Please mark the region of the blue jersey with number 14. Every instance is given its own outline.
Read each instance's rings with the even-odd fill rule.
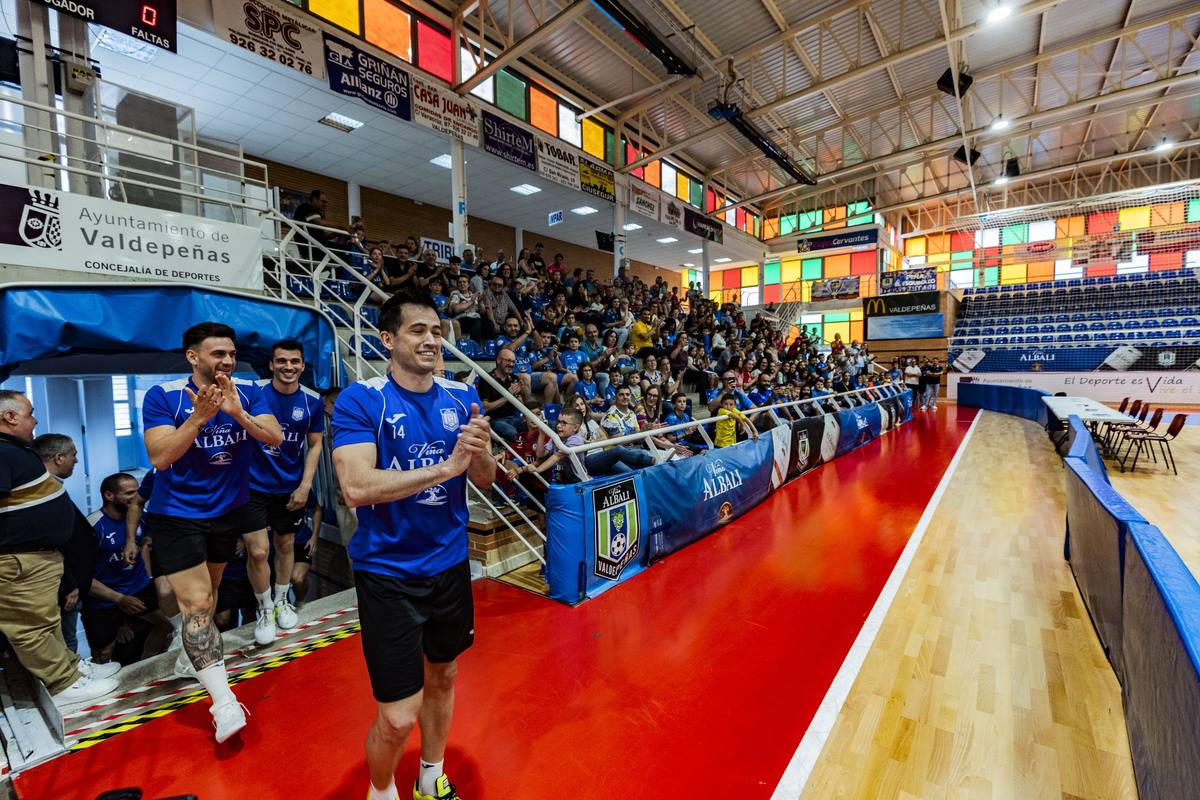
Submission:
[[[389,375],[354,383],[338,395],[332,422],[333,448],[362,443],[376,444],[376,469],[399,471],[432,466],[448,459],[457,441],[460,426],[470,420],[472,403],[483,408],[475,387],[436,377],[432,389],[421,394],[401,388]],[[357,508],[359,526],[348,547],[355,569],[403,578],[431,577],[467,559],[467,477],[465,473],[400,500]]]
[[[284,440],[278,447],[255,441],[251,449],[253,455],[250,474],[250,487],[258,491],[277,494],[293,492],[300,484],[303,472],[304,448],[308,433],[324,433],[324,406],[320,395],[301,385],[291,395],[276,391],[270,379],[256,382],[264,399],[283,430]]]

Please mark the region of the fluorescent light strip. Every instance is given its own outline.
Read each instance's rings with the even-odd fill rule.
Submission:
[[[323,118],[319,122],[344,131],[354,130],[362,127],[364,123],[353,118],[334,112],[330,112]]]
[[[687,252],[690,254],[699,254],[702,252],[702,248],[696,248],[694,249],[689,249]]]
[[[589,206],[583,206],[571,209],[572,213],[583,216],[593,214],[598,212],[598,210]]]
[[[663,244],[667,244],[676,242],[679,240],[675,237],[671,237],[667,237],[659,238],[656,241]]]
[[[448,169],[452,169],[452,158],[450,154],[443,154],[435,158],[430,159],[430,163]]]
[[[641,229],[643,227],[636,223],[628,223],[622,226],[624,230],[629,231]]]
[[[510,191],[526,196],[543,191],[539,188],[530,184],[521,184],[521,185],[510,187]]]
[[[732,259],[728,257],[723,257],[725,258],[721,258],[715,259],[714,263],[727,263],[731,261]]]

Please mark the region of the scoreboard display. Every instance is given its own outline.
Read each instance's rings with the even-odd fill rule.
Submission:
[[[176,0],[34,0],[40,4],[77,18],[115,30],[171,52],[176,52],[177,11]]]

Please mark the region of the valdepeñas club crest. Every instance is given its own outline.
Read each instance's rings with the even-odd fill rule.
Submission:
[[[595,554],[594,573],[599,577],[609,580],[618,580],[624,568],[635,559],[640,550],[640,531],[638,501],[633,478],[592,490],[595,537]]]

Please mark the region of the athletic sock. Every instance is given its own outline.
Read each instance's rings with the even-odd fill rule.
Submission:
[[[271,590],[268,586],[268,589],[260,593],[255,593],[259,610],[269,610],[273,608],[273,604],[271,596]]]
[[[289,592],[290,594],[291,584],[275,584],[274,591],[274,601],[276,604],[290,601]]]
[[[422,758],[420,769],[418,784],[419,792],[424,795],[431,796],[436,796],[437,788],[436,784],[437,780],[443,773],[444,760],[434,763],[425,762]]]
[[[167,617],[168,622],[170,623],[173,630],[173,636],[178,638],[181,634],[183,622],[182,619],[182,612],[175,614],[177,615]]]
[[[369,796],[369,800],[399,800],[399,793],[397,788],[393,779],[389,784],[387,788],[382,790],[375,788],[372,784]]]
[[[196,672],[197,678],[209,694],[212,699],[214,707],[237,701],[229,685],[227,671],[223,660]]]

